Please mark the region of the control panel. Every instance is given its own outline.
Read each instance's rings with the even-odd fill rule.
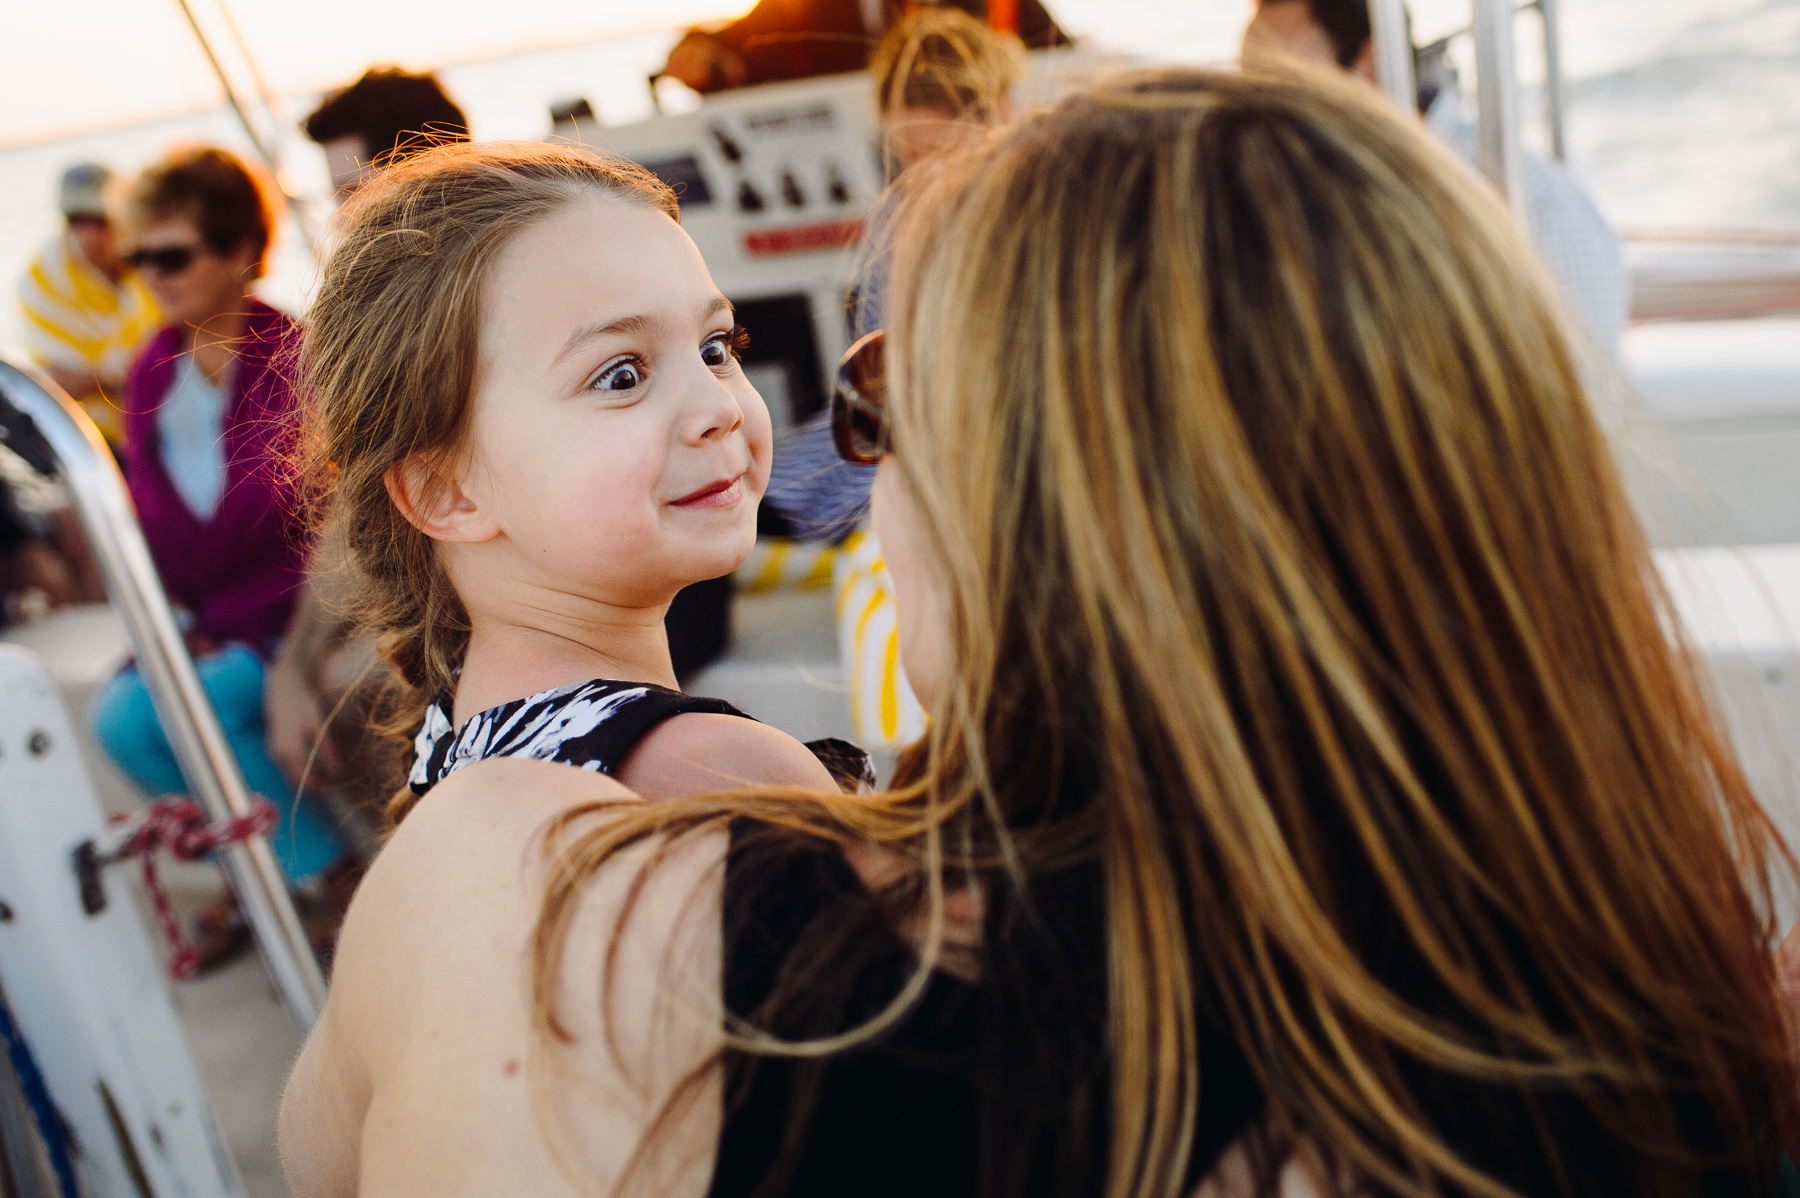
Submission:
[[[769,402],[777,430],[823,406],[827,382],[849,341],[848,302],[867,216],[886,183],[872,77],[860,72],[720,92],[706,98],[697,109],[621,126],[602,127],[590,117],[573,122],[574,137],[582,144],[623,155],[650,169],[676,190],[684,226],[700,248],[718,285],[735,304],[752,339],[745,368]],[[1076,50],[1053,50],[1028,54],[1026,76],[1013,95],[1016,110],[1047,102],[1091,74],[1117,65],[1117,61]]]
[[[846,300],[853,281],[865,217],[885,183],[871,78],[859,72],[745,89],[712,95],[695,111],[612,128],[581,121],[575,128],[581,143],[631,157],[672,186],[681,204],[682,223],[701,250],[718,285],[743,313],[767,325],[778,316],[787,325],[803,319],[810,329],[762,327],[746,319],[752,342],[746,365],[765,394],[778,428],[821,407],[830,368],[849,343]],[[778,344],[782,360],[766,357]]]

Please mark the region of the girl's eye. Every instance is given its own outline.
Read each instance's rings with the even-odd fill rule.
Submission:
[[[630,391],[641,385],[643,381],[643,374],[640,364],[634,360],[626,359],[605,368],[597,375],[591,385],[591,389],[599,391]]]
[[[741,326],[734,326],[729,332],[717,334],[704,342],[701,348],[702,361],[711,368],[720,368],[739,358],[748,344],[748,335]]]

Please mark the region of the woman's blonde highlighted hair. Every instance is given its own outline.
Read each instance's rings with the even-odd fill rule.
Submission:
[[[901,471],[948,577],[956,664],[928,737],[892,791],[875,799],[744,795],[649,805],[586,832],[565,853],[538,932],[541,1019],[575,897],[592,871],[628,842],[748,814],[792,840],[880,841],[917,868],[882,897],[898,919],[924,915],[923,970],[935,964],[945,889],[975,878],[986,892],[982,983],[1031,1034],[1018,1055],[1052,1059],[1089,1035],[1104,1068],[1025,1090],[1047,1143],[1099,1142],[1068,1166],[1066,1192],[1144,1198],[1187,1193],[1220,1145],[1198,1141],[1236,1058],[1267,1104],[1253,1112],[1266,1189],[1285,1150],[1305,1142],[1369,1192],[1415,1195],[1743,1193],[1774,1167],[1776,1135],[1794,1129],[1795,1074],[1770,961],[1769,871],[1791,865],[1715,723],[1594,419],[1548,282],[1498,202],[1414,127],[1354,83],[1188,70],[1126,75],[1025,119],[925,185],[904,220],[887,307],[894,465]],[[1104,979],[1034,1003],[1022,965],[1044,941],[1080,961],[1082,904],[1052,898],[1065,885],[1089,887]],[[789,955],[787,999],[864,963],[822,924]],[[1023,1169],[986,1169],[985,1193],[1022,1193]],[[921,974],[867,1030],[886,1028],[922,990]],[[818,1052],[744,1033],[741,1052]],[[781,1027],[780,996],[751,1023]]]
[[[485,281],[495,261],[518,234],[584,196],[599,196],[652,207],[680,219],[671,189],[637,165],[572,147],[490,142],[445,144],[385,168],[346,204],[305,328],[301,365],[305,401],[302,468],[325,535],[342,546],[354,590],[351,613],[360,627],[380,634],[380,648],[396,675],[384,728],[403,746],[416,731],[426,703],[451,686],[468,641],[467,615],[427,536],[408,522],[389,498],[384,479],[390,468],[410,458],[433,464],[459,451],[468,424],[477,376]],[[389,819],[400,819],[415,797],[402,787],[389,806]]]

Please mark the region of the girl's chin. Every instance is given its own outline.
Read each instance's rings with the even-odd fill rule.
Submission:
[[[711,553],[697,557],[692,563],[692,580],[687,585],[697,582],[706,581],[731,574],[749,560],[755,548],[757,534],[753,522],[742,533],[728,539],[722,538],[722,542],[716,555]]]

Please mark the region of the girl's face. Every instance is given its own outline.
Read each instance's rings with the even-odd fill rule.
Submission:
[[[767,483],[772,432],[766,407],[739,367],[732,346],[733,316],[689,236],[662,211],[598,196],[584,196],[519,234],[496,261],[488,281],[468,454],[459,475],[462,490],[498,526],[514,581],[630,607],[666,603],[681,586],[731,572],[754,548],[756,509]]]

